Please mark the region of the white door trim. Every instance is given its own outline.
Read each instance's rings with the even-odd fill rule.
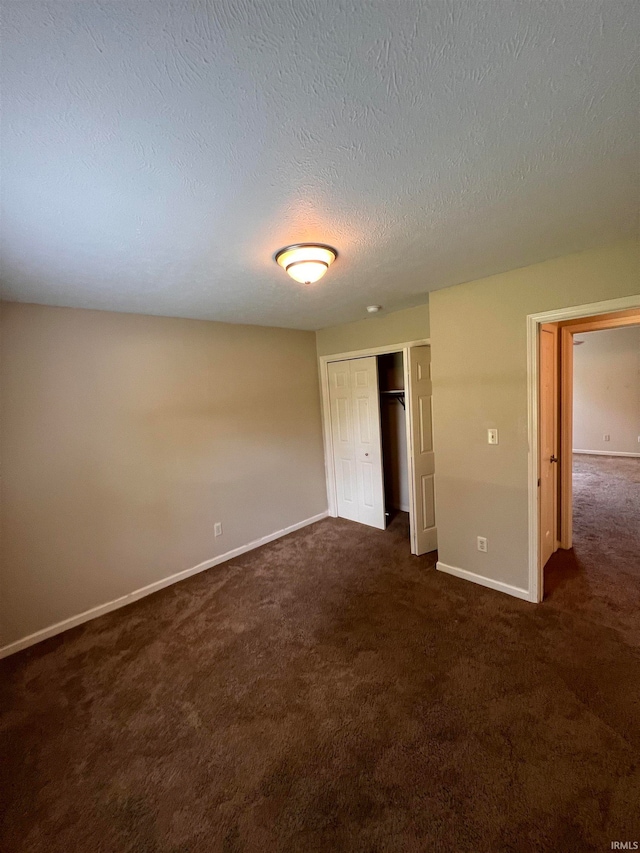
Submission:
[[[543,568],[540,564],[539,551],[539,496],[538,481],[539,459],[539,406],[538,402],[539,362],[538,342],[540,325],[603,314],[627,309],[640,308],[640,294],[637,295],[528,315],[527,320],[527,383],[528,405],[528,523],[529,599],[534,602],[542,602],[543,590]]]
[[[324,355],[319,357],[320,365],[335,361],[348,360],[355,358],[365,357],[396,353],[411,347],[431,344],[430,338],[407,342],[402,342],[395,344],[353,351]]]
[[[318,356],[321,399],[322,421],[325,463],[325,473],[329,516],[337,517],[337,504],[333,448],[331,430],[329,395],[328,363],[337,361],[402,352],[406,388],[408,387],[409,355],[409,348],[415,346],[430,345],[430,338],[416,341],[406,342],[354,351]],[[407,456],[410,508],[415,506],[411,420],[410,401],[405,394],[407,442]],[[413,510],[410,510],[410,523],[411,553],[417,553],[417,546]]]

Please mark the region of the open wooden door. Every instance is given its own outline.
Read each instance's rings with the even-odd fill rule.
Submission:
[[[552,324],[545,324],[540,327],[540,355],[539,362],[540,384],[539,410],[540,414],[539,494],[540,561],[542,568],[557,549],[558,499],[558,328]]]
[[[377,361],[376,357],[367,357],[328,363],[330,414],[338,516],[383,529],[386,525],[382,457]]]
[[[434,482],[435,462],[433,446],[432,409],[431,347],[426,345],[409,348],[408,395],[410,402],[411,421],[412,479],[413,483],[412,496],[412,552],[419,555],[437,549],[437,532],[435,516],[435,493]]]

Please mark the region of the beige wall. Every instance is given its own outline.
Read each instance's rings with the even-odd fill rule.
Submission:
[[[2,645],[8,643],[327,510],[314,333],[288,330],[6,303],[1,306],[2,494]],[[212,532],[216,521],[223,523],[223,535],[215,540]]]
[[[640,244],[634,241],[573,255],[431,293],[430,299],[434,389],[434,431],[436,466],[436,502],[440,561],[446,564],[524,589],[528,588],[527,469],[527,392],[526,315],[534,313],[640,293]],[[499,446],[488,446],[486,431],[490,427],[499,429]],[[476,550],[476,536],[488,537],[488,554]]]
[[[640,327],[636,326],[575,335],[575,339],[583,342],[578,346],[574,346],[574,375],[573,392],[574,398],[573,447],[578,450],[594,451],[598,453],[626,453],[640,455],[640,348]],[[609,441],[604,440],[604,434],[609,435]]]
[[[363,320],[323,329],[315,333],[318,356],[355,351],[428,338],[429,334],[429,304],[424,304],[416,307],[387,314],[373,315]]]

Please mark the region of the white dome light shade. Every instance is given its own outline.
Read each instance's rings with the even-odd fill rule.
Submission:
[[[305,284],[310,284],[318,281],[337,257],[337,251],[328,245],[304,243],[290,246],[283,248],[275,255],[275,259],[295,281]]]

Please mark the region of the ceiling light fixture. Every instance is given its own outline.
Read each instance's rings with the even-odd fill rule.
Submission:
[[[300,243],[285,247],[276,253],[275,260],[294,280],[304,284],[310,284],[319,280],[326,272],[329,266],[334,262],[338,255],[337,251],[329,245],[309,243]]]

